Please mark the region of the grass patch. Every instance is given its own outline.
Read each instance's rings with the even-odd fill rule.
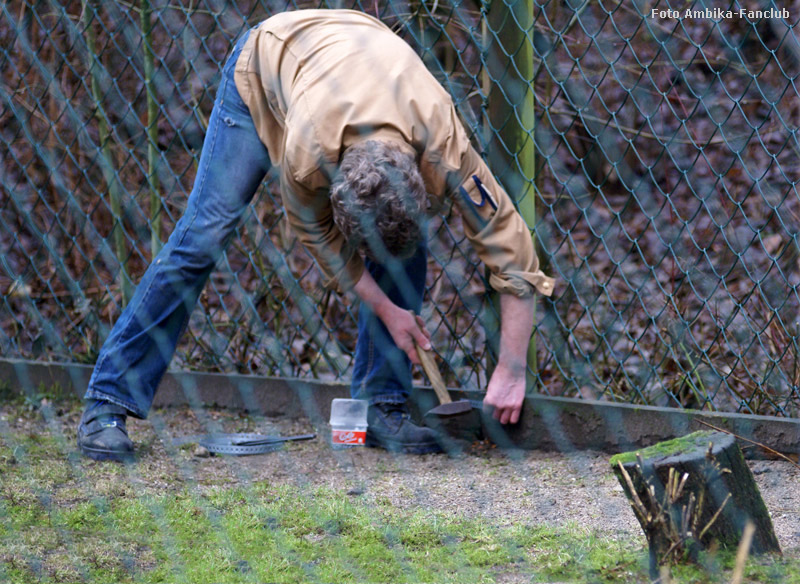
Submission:
[[[41,382],[37,387],[16,388],[6,381],[0,381],[0,400],[5,406],[22,407],[32,411],[39,410],[45,404],[65,409],[72,409],[80,406],[82,402],[81,396],[72,389],[63,387],[58,383],[47,385]]]
[[[19,392],[15,391],[10,383],[4,380],[0,380],[0,399],[4,403],[8,403],[19,396]]]
[[[0,575],[12,582],[119,582],[123,583],[188,582],[199,584],[221,582],[490,582],[512,574],[539,582],[647,582],[646,552],[638,541],[621,542],[600,537],[576,525],[494,527],[484,522],[420,510],[409,511],[350,497],[329,489],[308,489],[258,483],[246,488],[216,488],[203,493],[186,489],[172,495],[134,495],[76,502],[69,506],[53,505],[19,487],[16,497],[1,496],[4,517],[0,540]],[[795,559],[751,559],[748,570],[748,582],[800,582],[800,567]],[[707,568],[679,567],[673,572],[679,582],[728,582],[733,558],[722,554],[707,562]]]
[[[68,457],[69,448],[45,433],[23,433],[5,437],[5,444],[0,444],[0,582],[29,583],[175,583],[428,582],[480,583],[515,579],[539,582],[648,582],[646,552],[641,539],[613,540],[576,525],[493,525],[485,520],[420,508],[397,508],[386,497],[350,496],[335,489],[286,486],[257,481],[245,487],[205,486],[169,480],[164,476],[149,476],[145,490],[132,481],[131,473],[147,473],[141,464],[132,471],[121,465],[98,464]],[[800,562],[795,558],[751,559],[746,581],[800,583]],[[728,553],[707,559],[705,567],[681,566],[673,571],[678,582],[699,583],[729,582],[733,559]]]

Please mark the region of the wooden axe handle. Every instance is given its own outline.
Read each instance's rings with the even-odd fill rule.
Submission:
[[[422,349],[419,345],[415,344],[418,355],[424,370],[432,385],[441,404],[446,404],[452,402],[436,363],[432,352]]]

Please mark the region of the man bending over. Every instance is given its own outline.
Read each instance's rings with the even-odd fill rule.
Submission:
[[[426,277],[426,220],[449,199],[461,209],[466,235],[490,271],[490,285],[501,294],[501,332],[499,361],[491,377],[484,402],[502,424],[517,422],[525,392],[526,353],[533,326],[534,290],[549,296],[554,282],[540,271],[528,227],[468,140],[450,98],[410,47],[378,20],[354,10],[303,10],[276,15],[246,33],[237,43],[224,68],[187,209],[160,253],[150,265],[103,347],[86,391],[87,404],[77,433],[81,452],[95,459],[130,459],[134,449],[125,429],[126,415],[145,418],[190,314],[207,279],[227,245],[241,217],[272,164],[279,167],[284,211],[299,239],[317,261],[329,287],[355,294],[361,301],[351,394],[369,401],[368,444],[401,452],[422,453],[440,451],[435,431],[411,422],[405,405],[411,388],[411,363],[419,363],[414,344],[430,349],[430,336],[419,316]]]

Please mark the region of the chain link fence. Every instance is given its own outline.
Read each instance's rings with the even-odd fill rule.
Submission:
[[[797,194],[800,48],[795,29],[800,2],[727,3],[561,0],[482,4],[472,0],[306,3],[263,1],[159,1],[124,2],[11,0],[0,4],[0,341],[0,354],[8,358],[91,363],[141,275],[185,208],[222,65],[234,41],[243,31],[276,12],[307,7],[353,8],[377,16],[410,43],[451,95],[474,142],[517,203],[533,232],[546,271],[558,280],[554,297],[539,302],[532,369],[539,392],[637,403],[796,416],[799,394],[798,313],[800,202]],[[174,368],[326,379],[346,379],[354,347],[356,306],[347,298],[324,290],[313,260],[287,230],[276,174],[269,174],[201,298],[173,362]],[[484,386],[491,366],[497,317],[481,266],[465,238],[458,216],[445,209],[431,228],[428,285],[424,312],[436,347],[448,363],[447,382],[473,388]]]

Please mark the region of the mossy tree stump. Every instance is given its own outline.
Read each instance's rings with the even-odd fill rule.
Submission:
[[[649,545],[651,574],[657,574],[659,566],[684,556],[696,561],[700,549],[737,546],[748,522],[756,526],[751,546],[753,553],[781,552],[769,514],[752,475],[733,436],[718,432],[698,432],[681,438],[657,444],[644,450],[616,455],[611,460],[612,467],[625,492],[644,531]]]

